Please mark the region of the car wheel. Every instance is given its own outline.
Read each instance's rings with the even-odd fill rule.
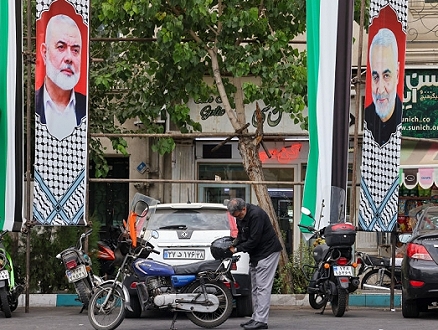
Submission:
[[[252,316],[253,310],[252,302],[252,298],[251,295],[246,295],[248,296],[244,296],[236,297],[236,301],[235,314],[238,317]]]
[[[419,307],[418,303],[414,300],[407,300],[402,298],[402,314],[404,318],[418,318],[419,316],[420,310],[419,312]]]
[[[130,305],[132,309],[132,312],[127,309],[125,310],[125,314],[126,318],[140,318],[141,316],[142,311],[141,310],[141,306],[137,295],[130,295]]]

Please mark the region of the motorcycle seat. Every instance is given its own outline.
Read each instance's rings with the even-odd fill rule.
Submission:
[[[202,271],[216,271],[220,265],[221,264],[221,260],[209,260],[207,261],[202,261],[196,262],[189,264],[179,265],[173,266],[174,271],[176,275],[181,275],[196,274]]]

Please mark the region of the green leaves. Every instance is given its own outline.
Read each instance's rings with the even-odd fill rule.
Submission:
[[[169,153],[173,151],[175,147],[175,143],[172,138],[159,138],[161,139],[157,139],[156,143],[152,146],[152,151],[160,153],[162,155],[166,154],[164,153]]]
[[[132,118],[140,118],[146,125],[141,131],[150,133],[163,131],[163,126],[154,124],[154,120],[164,108],[172,124],[183,133],[202,130],[201,125],[190,118],[187,103],[193,99],[203,99],[219,95],[213,73],[220,76],[229,101],[235,111],[234,92],[243,89],[245,104],[262,99],[266,105],[280,109],[291,116],[297,124],[306,126],[306,119],[302,114],[307,98],[307,88],[306,53],[301,46],[290,42],[305,31],[305,0],[247,1],[229,0],[225,3],[209,0],[97,0],[92,3],[92,36],[107,37],[124,36],[138,41],[102,42],[91,42],[92,58],[101,59],[92,63],[90,89],[92,115],[91,128],[92,132],[118,132],[122,129],[115,126],[114,118],[123,123]],[[172,150],[172,145],[165,140],[157,140],[156,151]],[[126,145],[120,140],[112,140],[113,147],[123,155],[126,151]],[[217,56],[218,68],[214,73],[212,56]],[[243,78],[243,85],[236,78]]]

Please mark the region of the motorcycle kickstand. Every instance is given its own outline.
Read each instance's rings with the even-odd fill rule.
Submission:
[[[174,312],[174,313],[171,325],[170,330],[177,330],[177,328],[175,326],[176,321],[178,313],[179,312]]]
[[[327,300],[322,308],[322,311],[318,314],[323,315],[324,312],[328,302]]]
[[[79,313],[81,314],[85,309],[85,305],[83,304],[81,309]]]

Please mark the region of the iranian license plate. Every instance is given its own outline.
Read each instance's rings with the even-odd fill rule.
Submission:
[[[72,270],[66,270],[66,275],[70,283],[75,282],[83,278],[87,277],[88,274],[87,273],[85,265],[81,265],[76,268]]]
[[[163,252],[163,259],[178,259],[199,260],[204,260],[205,258],[205,251],[203,250],[196,250],[176,249],[165,249]]]
[[[0,272],[0,280],[8,280],[9,278],[9,272],[7,270],[3,270],[1,271]]]
[[[353,268],[350,266],[333,266],[333,271],[335,276],[353,276]]]

